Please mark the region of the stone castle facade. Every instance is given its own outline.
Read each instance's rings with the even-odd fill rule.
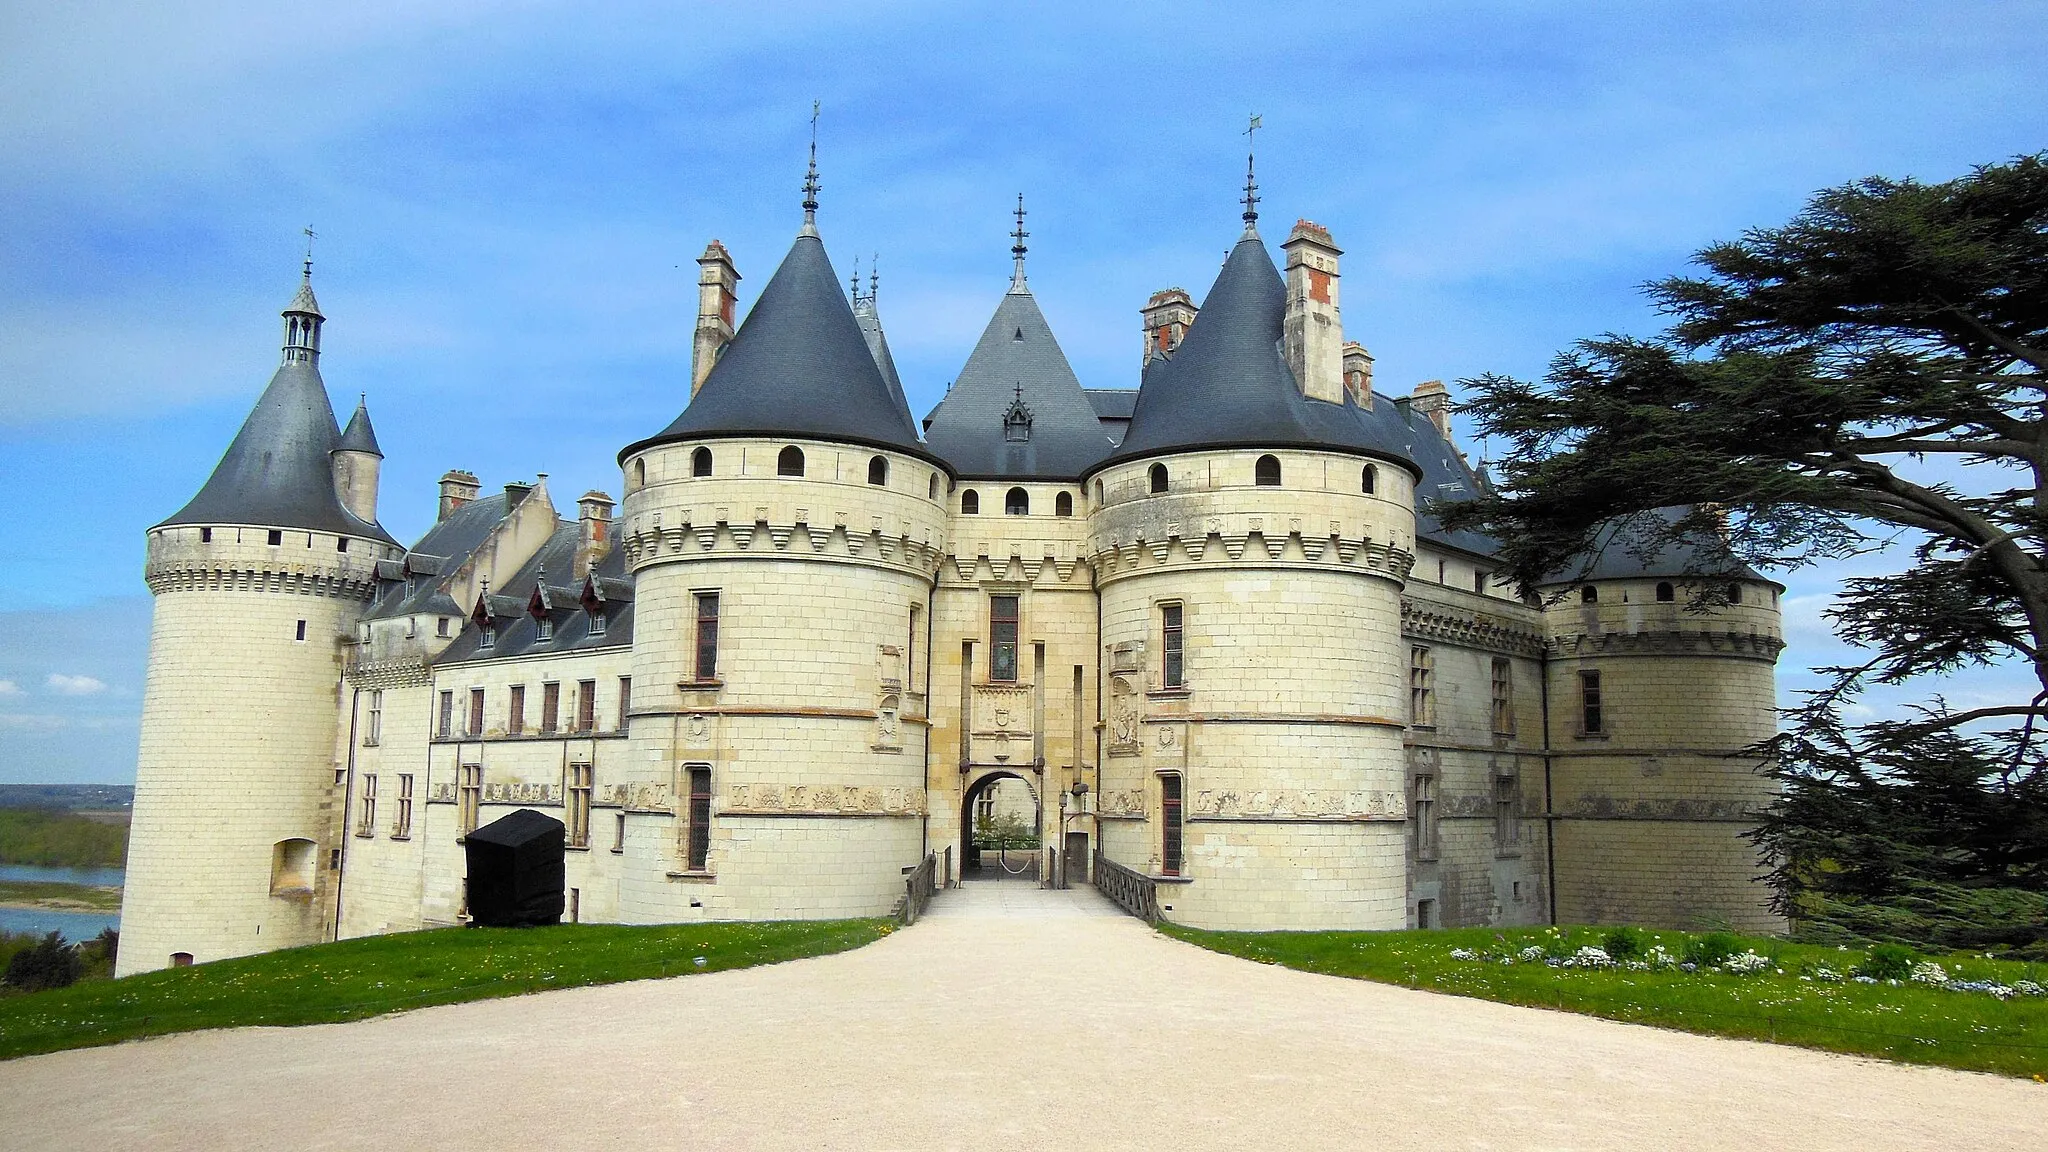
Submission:
[[[1433,381],[1397,398],[1374,390],[1369,354],[1342,329],[1340,251],[1322,227],[1298,223],[1276,268],[1253,214],[1202,304],[1175,288],[1146,303],[1140,388],[1084,390],[1031,295],[1020,223],[1011,282],[954,384],[921,426],[911,417],[870,290],[841,292],[808,205],[799,238],[737,328],[738,269],[717,241],[703,253],[689,402],[670,426],[620,452],[624,500],[590,491],[568,513],[542,477],[488,493],[464,471],[441,480],[437,523],[408,548],[377,524],[379,449],[365,406],[339,427],[317,367],[323,318],[307,280],[287,310],[284,362],[200,494],[148,534],[146,580],[156,598],[120,959],[123,973],[464,919],[464,833],[522,806],[552,814],[568,827],[568,919],[625,922],[885,915],[903,895],[905,871],[931,855],[953,877],[972,864],[967,826],[988,788],[1020,780],[1036,805],[1041,876],[1085,883],[1100,859],[1154,877],[1165,916],[1202,927],[1262,929],[1606,922],[1775,929],[1745,830],[1770,787],[1736,752],[1772,731],[1779,587],[1746,570],[1702,572],[1693,552],[1610,547],[1529,602],[1493,576],[1493,541],[1438,526],[1429,502],[1467,498],[1487,483],[1450,440],[1445,390]],[[1688,591],[1710,578],[1736,594],[1704,609]]]

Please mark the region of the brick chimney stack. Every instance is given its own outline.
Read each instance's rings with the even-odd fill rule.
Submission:
[[[699,305],[693,348],[691,396],[695,395],[712,369],[724,347],[733,337],[735,330],[736,286],[741,278],[726,250],[717,239],[712,239],[697,262],[700,266]]]
[[[1448,439],[1450,435],[1449,414],[1450,401],[1446,388],[1440,380],[1429,380],[1416,385],[1411,400],[1411,409],[1428,417],[1441,435]]]
[[[1361,344],[1355,341],[1346,341],[1343,345],[1343,366],[1345,387],[1358,407],[1369,410],[1373,408],[1372,384],[1374,359]]]
[[[456,510],[476,499],[480,491],[479,479],[472,473],[462,470],[450,470],[440,479],[439,486],[440,496],[437,520],[444,520]]]
[[[1307,220],[1298,220],[1285,244],[1286,304],[1284,335],[1285,357],[1304,395],[1311,399],[1341,404],[1345,389],[1343,339],[1338,285],[1340,253],[1326,228]]]
[[[1144,347],[1141,365],[1149,365],[1153,360],[1169,358],[1182,342],[1196,317],[1198,310],[1185,290],[1176,287],[1154,292],[1142,310]]]
[[[614,504],[612,498],[605,492],[593,490],[584,494],[578,501],[580,533],[573,559],[572,578],[579,582],[608,555],[612,548],[611,526]]]

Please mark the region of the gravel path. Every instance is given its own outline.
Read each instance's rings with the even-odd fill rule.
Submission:
[[[1041,892],[1020,884],[983,883],[940,894],[926,920],[863,950],[769,967],[437,1008],[348,1024],[190,1034],[0,1063],[0,1132],[19,1149],[322,1148],[594,1148],[1097,1149],[1101,1148],[1590,1149],[2041,1149],[2048,1146],[2048,1086],[1703,1037],[1289,971],[1217,955],[1158,936],[1087,891]]]

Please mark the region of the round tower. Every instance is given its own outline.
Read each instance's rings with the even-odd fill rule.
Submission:
[[[1247,227],[1179,345],[1149,365],[1128,434],[1115,454],[1089,472],[1091,556],[1100,593],[1106,733],[1098,811],[1106,859],[1158,878],[1161,911],[1174,921],[1218,929],[1400,928],[1406,920],[1404,709],[1407,689],[1399,593],[1415,556],[1414,467],[1385,414],[1358,407],[1342,387],[1341,339],[1336,339],[1336,250],[1320,227],[1296,228],[1285,284],[1254,227],[1248,202]]]
[[[902,871],[923,853],[926,702],[913,677],[924,675],[922,626],[944,540],[948,471],[919,442],[907,407],[891,393],[831,268],[807,202],[805,227],[680,417],[660,434],[625,448],[620,540],[636,580],[631,785],[672,801],[655,819],[634,821],[624,848],[630,872],[656,879],[621,887],[621,915],[629,921],[886,915],[903,893]]]
[[[321,316],[310,287],[308,275],[286,312],[284,360],[204,487],[181,511],[148,531],[145,578],[155,601],[123,910],[119,975],[313,942],[324,938],[332,828],[342,647],[373,591],[376,562],[401,551],[379,524],[350,512],[337,481],[336,449],[342,441],[318,367]]]
[[[1783,645],[1778,603],[1781,588],[1717,548],[1673,531],[1690,509],[1670,508],[1644,514],[1657,522],[1604,530],[1595,554],[1574,578],[1544,586],[1551,811],[1554,815],[1555,917],[1559,923],[1626,923],[1685,929],[1720,927],[1759,933],[1782,933],[1786,922],[1767,908],[1766,866],[1746,836],[1777,791],[1755,756],[1742,753],[1775,732],[1775,661]]]

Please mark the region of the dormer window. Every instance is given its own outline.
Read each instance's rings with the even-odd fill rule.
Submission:
[[[491,650],[495,648],[496,632],[495,622],[486,622],[481,625],[481,633],[479,643],[479,650]]]
[[[1031,409],[1021,400],[1022,391],[1020,383],[1015,389],[1015,395],[1012,403],[1005,412],[1003,418],[1004,435],[1007,442],[1021,443],[1030,441],[1033,416]]]
[[[604,612],[600,609],[591,611],[589,617],[589,634],[593,636],[602,636],[606,634],[607,626],[607,620]]]
[[[542,642],[550,641],[554,638],[555,626],[551,616],[543,615],[538,619],[538,639]]]

